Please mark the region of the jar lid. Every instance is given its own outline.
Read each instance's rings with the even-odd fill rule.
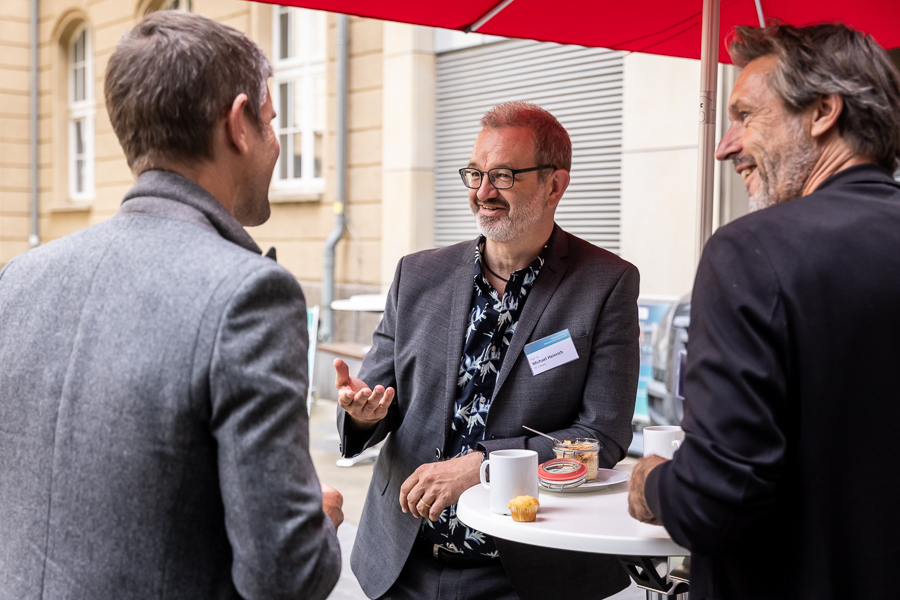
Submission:
[[[592,438],[575,438],[568,440],[556,440],[554,443],[554,449],[569,449],[587,451],[601,447],[599,440]]]
[[[540,465],[538,472],[539,478],[542,484],[549,488],[572,487],[576,487],[584,482],[588,471],[587,466],[576,460],[564,458],[559,458],[548,461]]]

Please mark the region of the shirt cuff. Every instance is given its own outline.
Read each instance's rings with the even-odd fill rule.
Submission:
[[[650,471],[645,481],[644,488],[644,497],[648,507],[658,521],[663,523],[660,499],[659,481],[663,470],[667,465],[667,463],[662,463]]]

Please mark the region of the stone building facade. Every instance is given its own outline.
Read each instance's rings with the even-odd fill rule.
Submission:
[[[272,217],[265,225],[248,230],[262,248],[277,247],[279,261],[301,281],[310,305],[320,303],[324,245],[335,219],[336,15],[240,0],[39,0],[39,237],[42,244],[112,217],[133,180],[103,106],[103,79],[107,62],[119,38],[149,12],[163,9],[190,10],[244,31],[267,52],[277,71],[271,84],[283,149],[270,190]],[[336,249],[336,299],[356,294],[386,292],[401,255],[435,246],[435,178],[455,177],[455,163],[436,167],[437,71],[440,57],[475,45],[507,42],[422,27],[351,17],[349,23],[347,227]],[[620,196],[614,203],[618,253],[641,268],[643,294],[675,298],[690,290],[695,262],[698,61],[622,53],[616,103],[620,160],[614,170]],[[29,82],[30,0],[0,1],[0,266],[30,248]],[[726,222],[745,211],[746,200],[727,167],[719,170],[715,222]],[[335,339],[367,343],[378,319],[377,313],[337,314]],[[722,107],[735,73],[723,65],[720,89]],[[465,191],[460,184],[459,202],[465,203]],[[519,99],[513,90],[505,100]]]
[[[40,0],[39,31],[39,237],[42,244],[112,217],[133,180],[104,108],[103,83],[106,64],[119,38],[149,12],[164,9],[191,10],[245,32],[264,49],[277,69],[271,91],[278,101],[278,77],[284,73],[278,52],[280,8],[267,4],[230,0]],[[417,66],[415,28],[363,19],[350,18],[347,202],[348,228],[336,251],[336,297],[383,291],[383,185],[400,186],[406,193],[392,194],[389,209],[402,211],[402,217],[388,223],[390,263],[403,253],[429,245],[427,241],[412,247],[397,233],[408,230],[415,245],[420,229],[407,223],[411,212],[401,205],[430,181],[417,171],[419,154],[411,147],[398,154],[392,150],[405,142],[394,136],[387,144],[393,159],[383,164],[383,124],[386,118],[396,133],[405,127],[409,139],[411,108],[407,84],[400,101],[383,97],[384,61],[390,63],[391,81],[399,91]],[[314,106],[297,101],[298,108],[316,112],[319,123],[315,144],[317,180],[312,186],[272,181],[272,217],[265,225],[248,230],[262,248],[276,246],[280,262],[301,280],[310,304],[319,303],[324,243],[334,221],[335,16],[294,10],[295,37],[322,36]],[[29,248],[30,163],[29,158],[29,0],[6,0],[0,4],[0,266]],[[372,330],[375,316],[337,318],[338,338],[366,337],[354,329]],[[303,18],[313,26],[300,27]]]

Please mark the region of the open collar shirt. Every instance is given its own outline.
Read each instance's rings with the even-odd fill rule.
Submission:
[[[555,230],[539,255],[526,267],[511,274],[503,296],[487,281],[482,265],[485,243],[484,235],[480,237],[476,246],[473,298],[469,324],[466,331],[457,382],[457,392],[450,434],[444,449],[444,457],[455,458],[474,450],[483,439],[497,377],[515,331],[527,297],[547,258]],[[456,516],[457,505],[453,504],[444,510],[436,523],[424,518],[420,534],[430,543],[438,544],[473,557],[493,558],[499,555],[492,537],[462,524]]]

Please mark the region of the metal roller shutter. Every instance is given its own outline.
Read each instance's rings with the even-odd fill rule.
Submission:
[[[468,164],[475,139],[480,130],[479,119],[490,107],[503,101],[522,100],[538,104],[555,115],[569,132],[573,145],[572,181],[556,212],[556,222],[569,232],[611,251],[618,252],[620,244],[620,204],[623,54],[617,51],[521,40],[510,40],[437,55],[435,217],[435,245],[441,247],[477,237],[477,231],[468,204],[466,191],[459,178],[458,169]]]

